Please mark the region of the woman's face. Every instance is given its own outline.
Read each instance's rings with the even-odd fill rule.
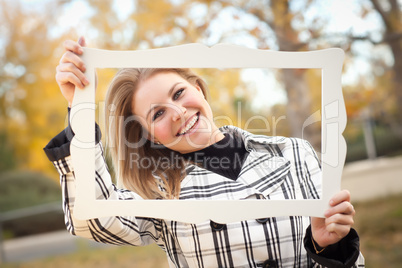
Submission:
[[[204,96],[199,86],[194,86],[177,74],[173,72],[164,72],[153,75],[140,83],[134,96],[133,101],[133,114],[139,116],[142,126],[150,133],[148,138],[154,142],[158,142],[171,149],[183,153],[188,153],[202,149],[220,140],[223,136],[213,122],[213,117],[211,109]]]

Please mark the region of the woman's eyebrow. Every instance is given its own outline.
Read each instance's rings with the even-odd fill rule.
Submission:
[[[181,83],[182,82],[175,82],[177,83],[173,84],[168,93],[168,96],[171,96],[172,95],[174,90],[177,85]]]
[[[171,96],[172,95],[175,88],[178,84],[183,83],[181,82],[176,82],[176,83],[172,85],[173,86],[169,89],[168,94],[168,96]],[[153,106],[147,113],[146,118],[147,120],[150,114],[155,108],[159,106],[160,105],[155,105],[157,106]]]

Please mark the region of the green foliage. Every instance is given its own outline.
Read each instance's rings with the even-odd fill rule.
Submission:
[[[2,130],[0,133],[0,173],[5,171],[14,169],[16,166],[16,161],[13,149],[7,142],[7,138],[6,134]]]
[[[375,141],[376,150],[377,156],[394,155],[399,154],[402,150],[402,141],[389,127],[382,124],[376,124],[373,129],[373,133]],[[348,147],[347,148],[346,162],[358,161],[359,160],[367,159],[367,153],[365,143],[365,138],[362,130],[362,126],[358,123],[351,121],[348,127],[355,130],[351,131],[346,131],[344,135]]]
[[[6,239],[58,230],[65,228],[63,217],[63,212],[61,206],[61,195],[60,186],[56,183],[43,175],[38,173],[17,171],[19,172],[8,172],[0,174],[0,213],[31,207],[52,202],[60,201],[60,211],[51,211],[38,214],[31,216],[9,220],[3,223],[4,236]]]
[[[60,185],[41,174],[32,172],[19,171],[17,172],[8,172],[0,174],[0,212],[2,212],[38,205],[61,200],[61,194]]]

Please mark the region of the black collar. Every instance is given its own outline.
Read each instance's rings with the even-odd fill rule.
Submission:
[[[225,137],[221,140],[216,143],[209,146],[201,150],[185,154],[181,154],[183,158],[192,162],[206,169],[226,177],[233,180],[236,180],[241,170],[243,164],[248,154],[245,148],[244,142],[240,136],[233,135],[232,133],[224,133]]]

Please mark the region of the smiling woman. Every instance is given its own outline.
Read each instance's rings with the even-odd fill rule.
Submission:
[[[214,123],[211,109],[205,98],[207,89],[205,83],[198,77],[188,69],[145,69],[152,73],[149,78],[146,78],[141,81],[134,95],[132,105],[133,106],[132,113],[144,119],[141,123],[146,127],[150,139],[161,143],[170,149],[182,153],[186,153],[201,149],[215,143],[224,137]]]
[[[321,165],[314,151],[308,142],[296,138],[270,137],[253,134],[234,126],[216,127],[211,109],[206,99],[207,88],[203,80],[188,69],[139,69],[129,68],[120,70],[114,78],[109,88],[106,100],[106,125],[108,129],[113,160],[118,171],[118,181],[122,182],[121,187],[116,187],[112,182],[103,157],[103,146],[98,142],[95,149],[95,174],[97,198],[105,200],[159,199],[204,200],[276,200],[319,199],[321,195]],[[72,131],[70,126],[46,146],[45,151],[60,173],[64,199],[64,206],[67,228],[71,233],[101,242],[120,245],[126,244],[136,246],[156,243],[166,252],[170,267],[289,267],[336,266],[355,267],[364,263],[359,251],[358,234],[351,228],[355,211],[350,202],[350,194],[346,191],[340,191],[331,198],[324,218],[300,216],[260,218],[222,224],[210,220],[191,224],[170,219],[119,215],[86,219],[75,218],[75,200],[77,188],[75,168],[80,166],[69,154]],[[79,42],[67,41],[64,45],[66,50],[57,68],[56,79],[63,94],[71,105],[75,93],[89,83],[84,73],[86,68],[81,57],[84,43],[82,38]],[[155,205],[162,206],[163,201],[155,201]],[[74,130],[82,131],[75,125]]]
[[[112,158],[119,171],[119,176],[124,186],[134,190],[143,197],[149,199],[170,198],[178,198],[181,188],[177,186],[183,178],[185,164],[177,158],[174,165],[158,165],[162,153],[164,159],[172,158],[172,152],[187,153],[202,149],[223,139],[223,135],[214,123],[211,109],[206,100],[207,86],[203,80],[188,69],[135,69],[129,68],[120,70],[115,76],[110,85],[106,99],[106,107],[114,107],[106,110],[106,121],[107,133],[113,133],[109,142],[112,149]],[[132,168],[133,162],[120,159],[135,159],[148,164],[143,167],[137,163],[137,169]],[[155,183],[155,175],[159,176],[163,182],[163,187]],[[120,120],[108,120],[111,118],[120,118]],[[125,148],[120,147],[123,143]],[[165,177],[171,178],[168,181]]]

